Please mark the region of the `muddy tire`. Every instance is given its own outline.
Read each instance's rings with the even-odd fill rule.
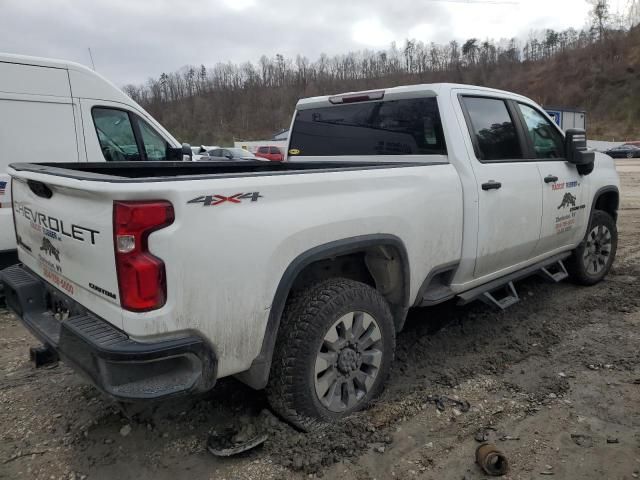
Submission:
[[[577,284],[589,286],[600,282],[608,273],[616,256],[618,236],[616,224],[612,217],[606,212],[599,210],[595,210],[591,220],[584,240],[574,251],[566,266],[572,280]]]
[[[281,323],[274,353],[267,393],[271,405],[275,412],[298,428],[308,431],[336,421],[364,408],[381,393],[389,373],[395,350],[395,329],[392,315],[385,298],[367,284],[345,279],[331,279],[311,286],[288,301]]]

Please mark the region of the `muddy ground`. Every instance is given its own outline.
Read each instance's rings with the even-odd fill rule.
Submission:
[[[553,285],[535,277],[517,284],[523,301],[503,313],[478,302],[461,308],[448,304],[412,312],[405,331],[399,335],[397,355],[388,387],[376,405],[339,426],[308,436],[276,422],[267,443],[255,450],[227,460],[214,457],[204,450],[207,433],[242,415],[267,408],[264,396],[232,380],[223,381],[207,396],[157,405],[126,415],[64,365],[35,371],[28,362],[28,347],[37,343],[5,309],[0,311],[0,478],[85,479],[237,479],[322,478],[353,480],[398,478],[402,479],[473,480],[487,478],[474,463],[478,432],[491,438],[507,455],[512,469],[506,479],[640,479],[640,200],[640,161],[621,161],[618,165],[623,184],[618,258],[607,281],[587,289],[564,283]],[[439,405],[433,400],[439,396],[445,400]]]

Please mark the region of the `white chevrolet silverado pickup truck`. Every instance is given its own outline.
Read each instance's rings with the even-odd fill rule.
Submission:
[[[291,127],[287,163],[164,163],[12,164],[11,169],[15,227],[21,264],[2,271],[8,305],[44,345],[34,356],[51,360],[61,356],[111,397],[124,402],[209,390],[219,378],[233,375],[256,389],[266,388],[274,410],[302,430],[341,418],[366,405],[380,393],[394,357],[395,335],[402,330],[408,309],[452,300],[465,303],[478,298],[503,309],[518,300],[513,281],[538,272],[554,282],[568,277],[582,285],[598,283],[609,271],[616,253],[619,180],[611,158],[587,150],[584,130],[563,133],[537,104],[524,97],[500,90],[436,83],[304,99],[298,102]]]

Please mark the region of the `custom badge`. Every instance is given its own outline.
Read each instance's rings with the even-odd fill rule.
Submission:
[[[575,207],[576,203],[576,196],[570,193],[565,193],[562,202],[556,209],[560,209],[565,208],[570,206]]]
[[[60,261],[59,253],[59,249],[56,248],[47,237],[43,237],[42,246],[41,244],[40,251],[42,251],[48,255],[53,257],[58,261]]]

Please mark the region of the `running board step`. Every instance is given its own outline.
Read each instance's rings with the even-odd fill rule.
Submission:
[[[513,282],[508,282],[507,284],[489,292],[485,292],[480,299],[484,302],[490,305],[496,306],[502,310],[505,310],[510,307],[519,302],[520,300],[514,285]],[[500,293],[504,294],[500,297],[496,297]]]
[[[458,295],[458,305],[464,305],[478,299],[484,302],[498,307],[503,310],[513,305],[519,301],[513,282],[538,273],[555,282],[559,282],[569,276],[564,266],[563,261],[571,255],[570,251],[560,254],[556,255],[541,262],[474,288]],[[498,298],[497,295],[501,289],[507,289],[506,294]]]
[[[557,283],[564,280],[569,277],[569,275],[564,265],[562,260],[546,267],[541,268],[539,274],[544,278],[551,281],[553,283]]]

